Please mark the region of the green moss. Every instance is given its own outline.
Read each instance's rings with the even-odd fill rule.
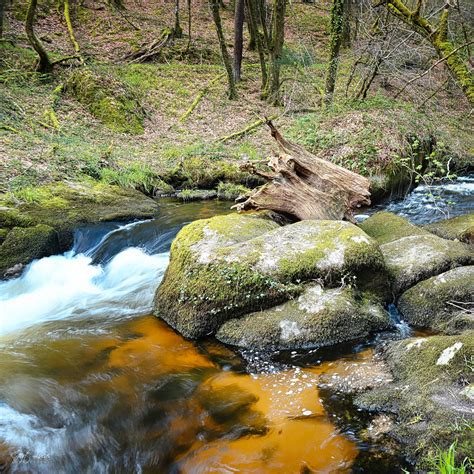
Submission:
[[[427,235],[428,233],[412,224],[404,218],[389,212],[378,212],[360,224],[361,229],[381,244],[389,243],[404,237],[418,235]]]
[[[186,189],[177,193],[176,196],[179,199],[185,202],[203,200],[213,199],[217,197],[217,192],[213,190],[190,189]]]
[[[86,68],[75,69],[66,81],[65,90],[73,96],[81,103],[86,106],[93,115],[114,131],[122,133],[139,134],[143,133],[144,112],[136,97],[133,94],[131,90],[117,80],[102,76],[91,70]]]
[[[226,200],[233,201],[241,196],[250,196],[251,190],[244,186],[230,182],[220,182],[217,189],[217,197],[222,200]]]
[[[6,271],[17,264],[24,265],[35,259],[50,255],[59,252],[59,247],[57,234],[53,228],[45,225],[40,224],[34,227],[29,227],[23,228],[19,227],[15,227],[9,231],[0,247],[0,278],[3,277]]]
[[[474,266],[468,266],[454,269],[419,283],[404,293],[399,300],[399,308],[403,315],[405,321],[412,325],[431,328],[440,331],[457,331],[468,328],[474,329],[474,323],[469,316],[468,312],[472,297],[472,290],[474,286]]]
[[[356,402],[359,406],[373,410],[382,410],[396,413],[398,422],[390,433],[397,439],[403,441],[408,455],[418,459],[420,469],[427,458],[433,455],[436,449],[447,449],[457,438],[460,458],[468,456],[474,451],[474,439],[472,435],[472,406],[461,395],[466,383],[472,382],[472,355],[474,351],[474,332],[469,331],[457,336],[437,336],[405,340],[391,343],[386,351],[384,356],[393,374],[394,380],[392,384],[386,384],[356,398]],[[453,357],[446,361],[445,355],[452,351]]]
[[[280,306],[260,312],[249,314],[241,318],[228,321],[221,326],[215,337],[223,342],[236,346],[259,350],[276,350],[300,348],[323,347],[350,340],[367,336],[372,331],[390,328],[390,320],[388,315],[380,305],[363,298],[358,298],[356,292],[348,287],[328,290],[324,290],[318,285],[307,286],[298,299],[292,300]]]
[[[426,226],[423,228],[434,234],[446,239],[457,240],[468,243],[474,243],[474,213],[463,215],[449,219],[443,220]]]

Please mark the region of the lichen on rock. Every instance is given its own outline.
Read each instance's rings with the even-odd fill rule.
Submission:
[[[450,333],[468,329],[474,329],[474,315],[472,305],[474,282],[474,265],[456,268],[421,282],[409,289],[400,297],[399,308],[406,322],[412,325],[422,327],[428,327],[435,330]]]
[[[356,404],[360,407],[374,411],[383,411],[397,414],[397,421],[389,434],[405,443],[408,455],[418,459],[417,467],[423,470],[425,459],[434,456],[436,449],[446,449],[457,439],[457,454],[461,459],[472,454],[474,450],[474,439],[472,435],[472,424],[474,417],[472,402],[466,395],[467,389],[473,381],[472,362],[474,351],[474,331],[467,331],[459,335],[451,336],[436,336],[396,341],[389,344],[384,353],[384,357],[394,377],[394,382],[376,388],[356,397]]]
[[[351,288],[324,289],[318,284],[309,284],[298,298],[271,309],[249,314],[241,318],[228,321],[221,326],[216,335],[217,339],[230,345],[259,350],[280,350],[284,349],[322,347],[358,338],[365,337],[374,331],[388,329],[391,325],[388,314],[379,303],[372,302],[364,298],[359,298]]]
[[[172,246],[170,264],[155,297],[155,314],[164,319],[172,326],[187,337],[195,338],[214,333],[226,321],[244,314],[277,305],[300,293],[303,289],[301,285],[305,281],[320,279],[330,286],[336,286],[346,279],[360,288],[381,295],[385,294],[387,287],[387,275],[383,259],[377,244],[358,228],[350,223],[337,221],[305,221],[281,227],[263,214],[250,215],[232,214],[194,222],[186,227],[179,233]]]

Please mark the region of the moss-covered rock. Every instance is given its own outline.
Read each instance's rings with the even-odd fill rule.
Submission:
[[[329,285],[338,285],[342,279],[355,280],[355,284],[360,288],[382,294],[386,291],[387,278],[383,258],[377,244],[358,228],[350,223],[333,221],[304,221],[281,227],[273,221],[260,215],[246,215],[232,214],[194,222],[186,227],[179,233],[172,246],[170,264],[155,297],[155,313],[187,337],[196,338],[215,332],[225,321],[249,312],[271,307],[300,292],[299,283],[319,278]]]
[[[428,232],[412,224],[406,219],[395,214],[383,211],[382,212],[378,212],[361,223],[360,226],[367,234],[376,240],[380,244],[385,244],[399,239],[404,237],[416,235],[428,235]]]
[[[406,444],[407,453],[414,458],[419,458],[418,466],[422,471],[424,460],[438,449],[446,449],[456,440],[459,457],[471,456],[474,451],[474,438],[472,432],[472,424],[474,418],[472,401],[464,396],[465,388],[473,380],[472,359],[474,352],[474,332],[468,331],[456,336],[434,336],[427,338],[414,338],[390,343],[384,352],[384,357],[394,377],[394,381],[356,397],[356,405],[369,410],[391,412],[397,414],[397,422],[389,433]]]
[[[102,76],[86,68],[78,68],[73,71],[68,78],[65,84],[65,90],[81,103],[89,109],[90,113],[114,131],[135,134],[139,134],[143,133],[144,111],[137,99],[130,89],[125,84],[112,79],[108,76]]]
[[[41,224],[36,226],[23,228],[19,227],[14,227],[7,235],[4,241],[0,246],[0,278],[7,276],[15,276],[21,269],[26,264],[36,259],[51,255],[59,251],[59,245],[57,233],[52,227]],[[12,270],[16,265],[16,270]]]
[[[63,183],[32,189],[25,189],[18,196],[0,195],[0,224],[5,240],[2,246],[5,257],[1,258],[0,267],[4,271],[14,265],[26,263],[36,258],[67,250],[72,243],[74,229],[83,224],[104,221],[123,221],[138,218],[151,218],[157,214],[158,206],[153,200],[134,190],[87,181],[79,183]],[[53,230],[56,241],[55,246],[46,245],[51,251],[38,251],[36,242],[40,237],[36,235],[30,239],[25,236],[39,225]]]
[[[425,229],[434,234],[446,239],[457,240],[474,245],[474,213],[463,215],[449,219],[444,220],[425,226]]]
[[[466,329],[474,329],[474,318],[471,309],[474,285],[474,266],[467,266],[454,269],[419,283],[405,292],[400,298],[398,306],[404,318],[409,324],[421,327],[428,327],[439,331],[450,332]]]
[[[443,239],[431,234],[426,235],[417,235],[409,236],[381,245],[381,249],[385,259],[392,283],[393,294],[398,295],[417,283],[423,280],[439,274],[460,265],[467,265],[474,262],[474,253],[468,245]]]
[[[318,284],[310,284],[298,298],[271,309],[260,312],[249,314],[241,318],[228,321],[221,326],[216,335],[217,339],[225,343],[236,346],[261,350],[268,350],[319,347],[326,346],[366,336],[373,331],[388,329],[391,325],[389,315],[379,303],[373,303],[364,298],[357,299],[354,291],[349,288],[324,289]]]

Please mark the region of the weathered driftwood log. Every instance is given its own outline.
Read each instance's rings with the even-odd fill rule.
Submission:
[[[272,136],[276,139],[280,150],[280,154],[269,159],[268,165],[273,172],[263,172],[259,170],[251,163],[243,165],[243,168],[270,181],[257,190],[245,201],[234,206],[238,210],[257,210],[268,209],[286,214],[301,220],[310,219],[353,220],[353,210],[363,205],[370,205],[369,180],[357,174],[323,159],[318,158],[300,146],[283,138],[272,122],[268,121]]]

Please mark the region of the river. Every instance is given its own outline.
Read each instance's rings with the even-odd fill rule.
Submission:
[[[158,219],[124,224],[113,223],[99,224],[77,230],[72,251],[33,262],[20,278],[0,283],[0,467],[9,465],[14,472],[169,473],[288,473],[399,472],[406,464],[399,452],[358,438],[358,430],[367,424],[368,417],[354,408],[348,398],[317,386],[320,376],[359,371],[371,359],[373,341],[358,341],[331,349],[264,354],[234,351],[212,339],[196,342],[187,341],[151,314],[153,294],[167,266],[171,241],[182,226],[191,221],[228,212],[229,203],[210,202],[185,204],[163,201]],[[474,178],[466,177],[434,189],[420,188],[401,201],[384,206],[420,224],[473,210]],[[377,337],[407,337],[411,330],[401,322],[395,332]]]

